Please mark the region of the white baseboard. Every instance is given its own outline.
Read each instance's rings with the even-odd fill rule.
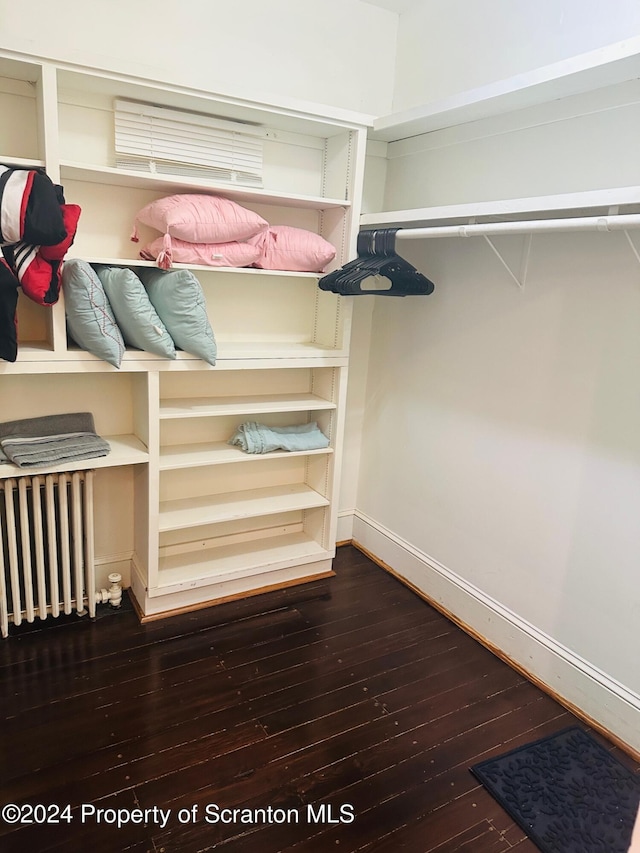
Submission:
[[[355,513],[354,509],[342,510],[338,512],[337,527],[336,542],[341,543],[350,542],[353,538],[353,529]]]
[[[108,575],[112,572],[117,572],[121,574],[123,587],[128,588],[131,583],[131,574],[132,552],[100,556],[95,558],[96,589],[109,588]]]
[[[640,757],[640,696],[615,680],[441,564],[356,509],[353,518],[353,542],[368,552],[435,605],[452,616],[459,624],[589,722],[617,741],[635,755]]]

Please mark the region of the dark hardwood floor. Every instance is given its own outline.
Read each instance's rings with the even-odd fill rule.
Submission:
[[[206,850],[311,853],[362,851],[425,853],[528,853],[537,849],[469,773],[470,764],[576,723],[574,717],[351,546],[340,548],[335,563],[337,577],[143,625],[129,608],[91,622],[81,620],[17,633],[0,643],[2,778],[0,802],[46,806],[21,812],[37,822],[20,826],[0,820],[0,849],[4,853],[57,851],[187,853]],[[629,757],[600,738],[629,767],[640,769]],[[58,824],[39,825],[43,817],[58,818]],[[223,809],[245,810],[229,816]]]

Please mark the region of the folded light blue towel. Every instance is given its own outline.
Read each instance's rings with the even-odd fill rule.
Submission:
[[[254,422],[244,422],[237,430],[228,443],[242,448],[245,452],[257,454],[269,452],[280,449],[288,451],[307,451],[324,448],[329,445],[329,440],[318,427],[316,422],[306,424],[283,427],[271,427]]]

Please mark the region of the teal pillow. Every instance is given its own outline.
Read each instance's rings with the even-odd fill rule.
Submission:
[[[175,345],[162,321],[150,301],[142,282],[134,272],[128,268],[94,265],[95,270],[104,289],[126,344],[147,352],[174,359],[176,355]]]
[[[207,314],[204,295],[199,280],[187,269],[177,269],[165,271],[154,268],[140,268],[138,272],[153,306],[166,327],[177,347],[214,365],[216,360],[217,350],[215,339]]]
[[[70,335],[80,347],[119,368],[125,349],[123,338],[102,285],[96,273],[86,261],[71,259],[64,262],[61,279],[64,297],[67,326]]]

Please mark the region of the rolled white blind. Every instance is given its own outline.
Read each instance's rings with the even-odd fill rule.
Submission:
[[[176,175],[191,176],[257,187],[262,187],[263,147],[264,130],[260,128],[198,114],[184,112],[131,101],[116,100],[114,104],[116,167]]]

